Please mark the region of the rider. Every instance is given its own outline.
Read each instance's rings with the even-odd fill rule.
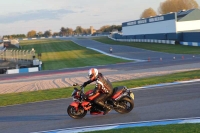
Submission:
[[[88,84],[92,83],[92,82],[96,81],[96,85],[94,90],[93,91],[93,95],[98,92],[100,92],[100,95],[93,101],[97,104],[103,107],[104,109],[104,113],[103,113],[104,115],[108,113],[111,109],[111,107],[110,106],[105,104],[105,100],[112,95],[113,91],[113,88],[111,82],[100,73],[98,71],[96,68],[92,68],[90,69],[89,70],[89,80],[85,82],[83,82],[85,83],[81,86],[84,87]]]

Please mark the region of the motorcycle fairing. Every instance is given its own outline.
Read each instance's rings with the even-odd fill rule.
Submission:
[[[89,100],[93,100],[98,96],[99,96],[100,93],[98,91],[97,93],[93,95],[88,97]]]
[[[116,99],[122,94],[123,94],[125,90],[126,90],[128,89],[124,86],[118,86],[120,87],[115,87],[113,93],[112,99]]]
[[[86,92],[85,95],[88,95],[92,93],[93,91],[94,90],[90,90]]]
[[[101,115],[105,112],[90,112],[91,115]]]
[[[90,102],[86,101],[83,101],[81,104],[82,106],[85,110],[89,110],[92,106],[91,107]]]
[[[72,102],[70,105],[74,107],[75,107],[76,110],[78,110],[79,102]]]

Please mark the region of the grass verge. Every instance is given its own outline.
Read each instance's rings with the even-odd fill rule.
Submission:
[[[139,48],[155,51],[162,52],[170,53],[181,54],[200,54],[200,47],[189,46],[179,45],[162,44],[156,43],[150,43],[134,42],[123,42],[115,41],[111,39],[110,39],[107,37],[96,37],[98,38],[94,38],[92,39],[106,44],[119,45],[123,45]]]
[[[20,45],[22,46],[22,50],[31,50],[33,47],[36,51],[36,53],[42,53],[42,55],[41,59],[43,63],[42,68],[44,70],[53,70],[65,68],[70,68],[87,66],[91,66],[91,64],[95,66],[98,65],[102,65],[119,63],[126,62],[131,62],[129,61],[112,57],[104,55],[100,53],[93,50],[88,49],[84,47],[82,47],[72,42],[73,41],[61,40],[45,39],[43,40],[36,40],[20,41]]]
[[[93,132],[98,133],[199,133],[200,131],[200,123],[196,123],[198,124],[176,124],[160,126],[143,127],[126,128],[121,129],[109,130],[100,131],[88,132],[86,133],[95,133]]]
[[[70,97],[73,90],[73,87],[67,87],[69,88],[54,89],[44,90],[29,92],[16,93],[6,94],[1,94],[0,97],[0,106],[4,106],[18,104],[22,104],[30,102],[34,102],[38,101],[49,100],[64,98],[66,98]],[[128,87],[129,88],[139,87],[149,85],[161,83],[167,83],[176,81],[180,81],[192,79],[200,79],[200,70],[196,70],[194,71],[184,72],[172,74],[168,75],[160,76],[145,78],[129,80],[117,82],[113,82],[113,86],[122,86],[124,85]],[[85,92],[86,91],[93,88],[95,86],[93,85],[89,85],[85,88]]]

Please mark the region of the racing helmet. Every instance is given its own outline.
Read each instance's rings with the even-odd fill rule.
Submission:
[[[92,68],[90,69],[89,70],[88,75],[90,80],[95,80],[97,78],[98,74],[98,70],[96,68]]]

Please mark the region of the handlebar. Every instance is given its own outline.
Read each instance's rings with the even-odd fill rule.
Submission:
[[[82,92],[84,93],[84,87],[78,84],[79,83],[74,83],[73,86],[79,86],[80,87]]]

